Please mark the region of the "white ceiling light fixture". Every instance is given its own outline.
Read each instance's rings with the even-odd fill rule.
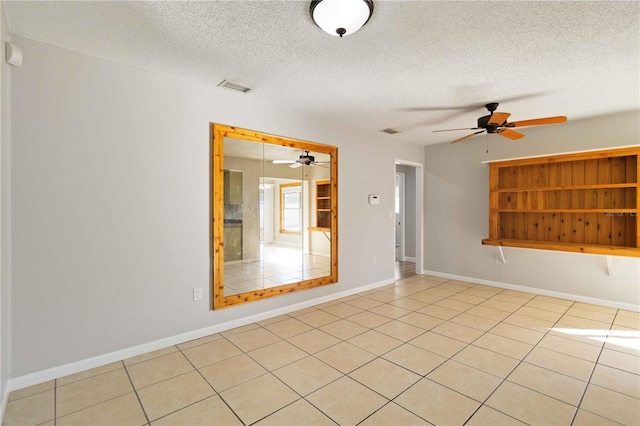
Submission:
[[[373,1],[369,0],[313,0],[310,6],[310,14],[315,24],[330,35],[341,37],[352,34],[365,25],[371,17],[373,10]]]

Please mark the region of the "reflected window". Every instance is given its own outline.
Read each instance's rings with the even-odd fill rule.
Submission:
[[[301,234],[302,210],[302,187],[300,183],[280,184],[280,233]]]

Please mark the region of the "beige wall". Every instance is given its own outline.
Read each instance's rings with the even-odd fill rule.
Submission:
[[[395,141],[382,134],[372,135],[312,119],[289,109],[261,102],[252,95],[237,94],[214,87],[198,86],[15,36],[15,41],[23,50],[25,61],[11,79],[12,164],[11,201],[13,247],[12,343],[13,372],[16,377],[161,340],[203,328],[242,319],[393,278],[393,195],[394,158],[423,161],[424,147]],[[218,311],[210,311],[209,131],[211,121],[339,147],[339,283]],[[381,206],[368,206],[367,197],[371,193],[381,194]],[[199,302],[192,302],[193,287],[203,287],[205,297]],[[360,152],[376,153],[362,162]]]
[[[496,263],[497,247],[481,245],[481,239],[488,237],[488,166],[483,161],[635,145],[640,145],[640,114],[636,111],[582,120],[570,120],[566,124],[524,128],[526,138],[516,141],[489,134],[489,153],[487,153],[485,134],[458,144],[441,144],[425,147],[426,167],[426,241],[425,270],[528,287],[533,291],[551,291],[573,296],[638,307],[640,303],[640,258],[614,257],[615,276],[609,276],[606,256],[513,248],[504,248],[507,264],[501,265]]]

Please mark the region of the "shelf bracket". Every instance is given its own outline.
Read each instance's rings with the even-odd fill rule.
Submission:
[[[499,264],[505,264],[506,262],[506,260],[503,251],[502,246],[496,246],[498,253],[498,254],[496,257],[496,263]]]
[[[615,276],[615,271],[613,261],[613,256],[607,256],[609,255],[606,256],[607,264],[608,275],[611,277]]]

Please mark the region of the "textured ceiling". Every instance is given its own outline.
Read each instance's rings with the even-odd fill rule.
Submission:
[[[388,127],[403,131],[397,135],[385,135],[391,143],[397,139],[423,144],[445,142],[467,134],[463,132],[431,133],[438,129],[475,127],[478,116],[485,115],[484,103],[502,102],[498,110],[512,113],[511,121],[565,114],[570,120],[640,108],[640,2],[598,2],[582,1],[510,2],[376,1],[373,16],[363,30],[342,39],[325,34],[309,19],[309,1],[138,2],[11,1],[4,4],[11,33],[90,55],[211,86],[225,79],[247,84],[256,90],[241,95],[288,107],[331,122],[375,132]]]

